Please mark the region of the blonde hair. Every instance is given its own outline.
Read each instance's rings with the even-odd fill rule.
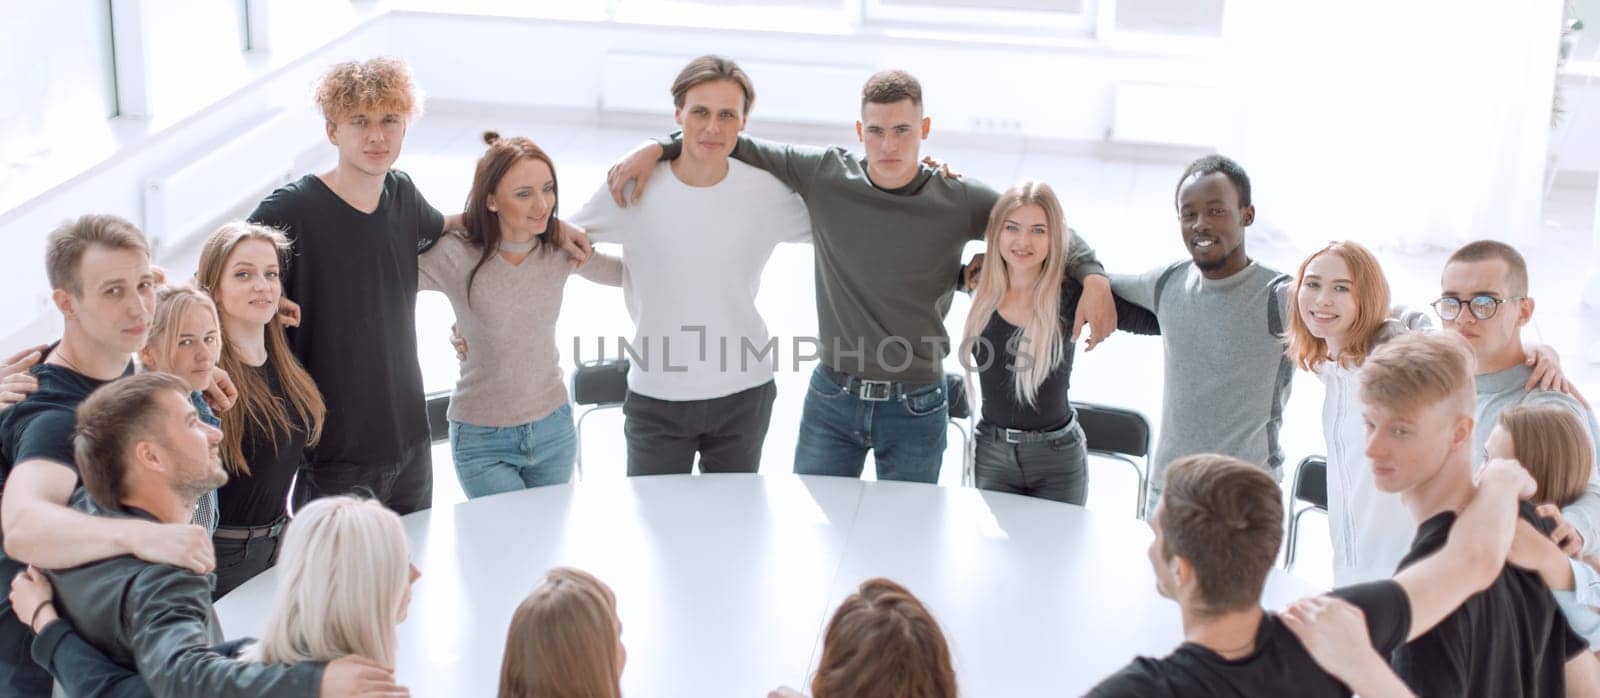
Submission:
[[[421,116],[423,96],[405,62],[396,58],[378,57],[363,61],[350,61],[334,64],[320,79],[315,91],[316,104],[328,122],[333,122],[349,113],[373,108],[402,115],[409,121]]]
[[[140,355],[147,365],[160,371],[170,367],[172,357],[176,349],[181,320],[191,307],[201,307],[209,312],[220,336],[221,326],[216,306],[210,296],[195,287],[185,284],[161,286],[156,293],[156,303],[146,346]]]
[[[1473,377],[1475,361],[1470,349],[1461,338],[1453,333],[1419,333],[1402,335],[1383,344],[1366,359],[1360,373],[1360,398],[1362,402],[1405,414],[1412,414],[1433,404],[1454,400],[1461,414],[1471,417],[1476,409]]]
[[[102,214],[90,214],[62,224],[48,235],[46,243],[46,265],[47,277],[53,289],[65,290],[76,296],[82,296],[82,280],[79,273],[83,256],[90,247],[99,246],[114,250],[143,252],[148,258],[149,248],[143,233],[132,223],[117,216]]]
[[[1594,447],[1586,427],[1574,413],[1562,407],[1551,405],[1520,405],[1511,407],[1501,412],[1498,422],[1511,438],[1516,459],[1533,477],[1536,483],[1535,501],[1552,503],[1565,508],[1585,493],[1594,465]]]
[[[615,596],[609,587],[585,571],[564,567],[551,568],[544,581],[516,608],[508,632],[498,694],[499,698],[620,698],[621,655]]]
[[[1302,370],[1314,370],[1328,359],[1328,345],[1324,339],[1312,335],[1299,309],[1299,296],[1309,265],[1323,254],[1335,254],[1345,262],[1349,269],[1356,310],[1344,347],[1335,359],[1339,365],[1349,368],[1359,365],[1371,351],[1388,316],[1390,304],[1390,287],[1377,259],[1367,248],[1353,241],[1335,241],[1304,259],[1295,278],[1289,336],[1291,357]],[[1332,282],[1325,278],[1324,284]]]
[[[1029,291],[1033,300],[1031,314],[1017,333],[1017,360],[1013,365],[1013,394],[1018,403],[1030,406],[1035,404],[1038,389],[1063,359],[1067,342],[1059,315],[1061,291],[1071,239],[1059,201],[1051,188],[1041,180],[1029,179],[1016,184],[1001,195],[990,214],[985,235],[986,253],[964,329],[964,346],[978,339],[1010,288],[1009,267],[1000,251],[1000,237],[1007,215],[1022,206],[1037,205],[1044,211],[1049,231],[1048,249],[1041,272]],[[990,349],[998,356],[999,347]]]
[[[396,630],[411,579],[408,543],[400,517],[375,500],[336,496],[316,499],[301,509],[286,529],[276,565],[279,577],[271,612],[260,641],[246,648],[240,657],[246,661],[289,664],[311,661],[330,661],[346,655],[357,655],[393,668],[397,651]]]
[[[237,350],[225,332],[218,363],[227,372],[238,388],[239,398],[237,405],[221,414],[223,435],[222,454],[224,465],[231,474],[248,474],[252,471],[243,454],[243,434],[247,425],[276,442],[298,426],[306,432],[306,446],[312,446],[319,440],[326,412],[324,401],[316,384],[290,350],[281,320],[275,315],[266,325],[264,333],[268,359],[283,389],[283,396],[272,394],[266,381],[240,359]],[[274,247],[281,266],[289,249],[289,242],[283,234],[269,227],[236,221],[224,224],[209,237],[202,247],[196,275],[201,287],[215,296],[227,271],[228,260],[240,244],[253,240],[265,241]],[[290,422],[289,409],[294,411],[296,422]]]

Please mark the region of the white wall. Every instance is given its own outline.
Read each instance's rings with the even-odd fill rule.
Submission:
[[[305,150],[313,151],[324,141],[310,96],[310,87],[330,62],[380,55],[389,50],[385,25],[370,22],[342,35],[331,43],[292,59],[285,57],[279,67],[254,73],[245,90],[236,88],[228,96],[168,128],[144,137],[63,185],[0,215],[0,239],[8,253],[0,256],[0,276],[8,293],[7,311],[0,317],[0,346],[20,346],[56,335],[60,321],[47,305],[48,287],[43,268],[45,235],[56,226],[85,212],[112,213],[138,222],[142,217],[141,187],[147,179],[174,170],[196,154],[221,144],[283,107],[300,110],[307,119]],[[243,207],[264,192],[217,192],[218,197],[232,197]]]

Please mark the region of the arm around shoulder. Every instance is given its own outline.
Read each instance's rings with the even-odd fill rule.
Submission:
[[[140,673],[147,678],[155,694],[177,698],[284,695],[317,695],[325,664],[316,662],[288,665],[268,665],[227,658],[212,649],[207,627],[210,620],[210,586],[203,577],[166,566],[149,566],[136,577],[127,598],[130,642]]]

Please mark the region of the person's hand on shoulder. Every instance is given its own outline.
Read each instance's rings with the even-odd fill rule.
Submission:
[[[638,202],[660,159],[663,150],[661,145],[652,140],[641,144],[624,156],[608,170],[607,185],[616,204],[623,208]],[[625,188],[630,183],[634,183],[631,196],[625,196]]]
[[[43,355],[48,349],[48,345],[38,345],[18,352],[0,361],[0,398],[0,412],[25,399],[27,395],[38,390],[38,380],[28,372],[41,361]]]
[[[408,689],[398,684],[392,670],[370,659],[353,655],[348,655],[328,663],[324,671],[319,691],[320,698],[390,697],[405,697],[410,695]]]

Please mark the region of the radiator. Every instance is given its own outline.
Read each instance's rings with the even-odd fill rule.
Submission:
[[[310,145],[309,137],[317,132],[304,115],[279,109],[263,119],[253,119],[254,125],[241,130],[237,136],[207,150],[162,174],[145,180],[142,193],[143,225],[154,255],[165,245],[177,244],[222,221],[242,205],[287,182],[293,177],[296,156]]]

